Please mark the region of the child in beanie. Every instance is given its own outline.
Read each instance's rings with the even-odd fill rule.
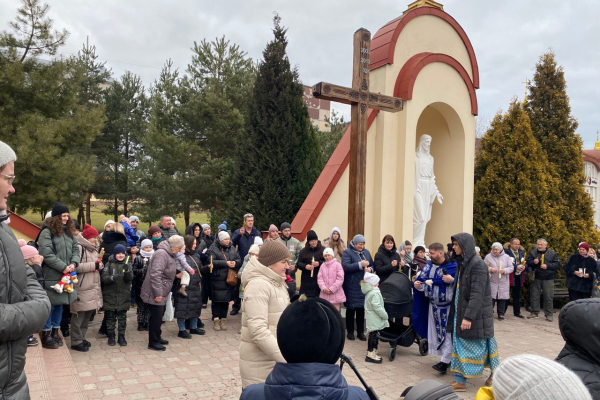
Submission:
[[[345,293],[342,287],[344,280],[344,271],[342,266],[335,258],[333,248],[327,247],[324,251],[325,262],[322,264],[318,274],[317,282],[321,291],[319,297],[329,301],[340,312],[341,303],[346,301]]]
[[[365,361],[379,364],[382,363],[382,358],[377,354],[378,342],[378,334],[380,330],[389,327],[388,316],[384,306],[384,302],[379,287],[380,278],[374,274],[366,272],[363,281],[361,281],[361,290],[365,295],[365,301],[364,305],[366,318],[366,324],[368,335],[368,352]]]
[[[39,255],[38,251],[35,247],[27,245],[27,242],[23,239],[19,239],[18,242],[24,258],[26,263],[32,268],[36,275],[36,278],[41,287],[45,289],[45,282],[41,265],[43,261],[43,256]],[[30,335],[27,342],[28,346],[34,346],[38,344],[37,339],[32,335]]]
[[[137,320],[138,324],[137,331],[149,331],[149,326],[150,308],[148,304],[144,303],[141,299],[141,289],[146,276],[148,266],[151,258],[154,254],[154,250],[152,240],[148,239],[143,239],[140,245],[141,248],[139,256],[134,259],[133,264],[133,274],[135,277],[135,296],[137,307]]]
[[[126,324],[127,318],[126,313],[130,306],[131,282],[133,278],[132,268],[129,259],[126,255],[126,247],[121,244],[119,244],[114,247],[113,253],[109,258],[105,267],[102,271],[101,277],[103,285],[102,291],[103,299],[103,306],[106,317],[107,333],[109,346],[115,346],[115,330],[118,320],[118,342],[120,346],[128,346],[125,338]]]

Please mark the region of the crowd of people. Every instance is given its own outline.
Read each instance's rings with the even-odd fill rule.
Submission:
[[[9,281],[0,283],[9,289],[0,316],[0,354],[4,354],[11,368],[0,367],[0,380],[7,398],[22,396],[28,391],[23,369],[26,344],[35,345],[34,332],[39,332],[43,348],[58,349],[70,335],[70,349],[86,353],[92,347],[86,337],[90,320],[103,315],[99,334],[106,336],[108,346],[127,346],[127,311],[135,306],[138,331],[148,332],[148,350],[164,351],[169,343],[162,333],[166,310],[171,308],[178,327],[178,339],[186,340],[205,333],[200,313],[210,305],[213,329],[216,333],[228,330],[228,318],[241,313],[240,373],[244,390],[241,398],[286,398],[290,386],[307,397],[316,392],[346,393],[348,399],[369,398],[364,391],[348,386],[335,363],[339,360],[346,340],[366,342],[365,363],[383,363],[378,348],[381,333],[393,324],[379,286],[395,274],[408,276],[413,292],[412,325],[419,336],[428,341],[430,354],[441,357],[433,368],[441,374],[454,371],[453,391],[466,391],[467,379],[482,375],[486,367],[492,372],[486,383],[500,399],[509,386],[502,377],[536,361],[525,358],[501,363],[494,333],[494,308],[499,322],[504,320],[511,294],[514,316],[521,318],[522,289],[529,319],[538,318],[542,306],[547,321],[553,321],[554,276],[561,265],[557,255],[542,238],[527,255],[516,237],[504,245],[495,242],[483,259],[472,235],[463,232],[452,236],[450,244],[432,243],[426,248],[402,239],[398,246],[392,235],[384,235],[374,256],[366,247],[367,239],[358,233],[347,244],[336,226],[322,242],[315,231],[308,231],[305,245],[292,236],[290,223],[271,224],[265,237],[255,228],[253,214],[245,214],[243,226],[231,233],[224,220],[214,236],[208,224],[192,223],[181,236],[172,218],[165,215],[145,233],[139,227],[139,217],[122,215],[118,221],[108,220],[101,233],[89,225],[80,226],[71,218],[69,208],[57,201],[44,221],[36,242],[16,241],[6,223],[6,200],[13,191],[15,155],[9,147],[0,141],[0,252],[0,271],[8,271]],[[581,316],[599,313],[600,300],[591,299],[599,266],[588,243],[580,243],[577,250],[563,265],[571,302],[561,311],[560,328],[567,345],[556,360],[574,373],[573,391],[588,394],[573,398],[600,398],[598,326]],[[563,370],[555,361],[544,370],[558,374]],[[324,380],[305,372],[316,370]]]

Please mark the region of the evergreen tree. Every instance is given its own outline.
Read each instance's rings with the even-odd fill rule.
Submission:
[[[83,70],[71,59],[46,60],[40,61],[37,57],[53,55],[68,35],[66,31],[59,33],[52,31],[52,20],[47,17],[48,5],[40,6],[37,1],[29,0],[18,11],[16,22],[11,23],[15,33],[1,32],[0,37],[0,126],[0,138],[11,145],[19,156],[15,168],[17,192],[11,198],[10,207],[19,213],[32,209],[43,215],[51,208],[53,203],[58,200],[70,205],[78,205],[81,200],[81,193],[89,189],[95,179],[92,172],[93,160],[84,156],[102,127],[102,108],[93,106],[84,108],[78,101],[79,88],[85,78]]]
[[[513,237],[518,237],[527,252],[539,237],[543,237],[547,239],[551,247],[563,256],[569,251],[569,241],[564,222],[560,217],[562,209],[557,189],[558,180],[543,150],[532,134],[528,114],[518,102],[513,101],[505,114],[497,114],[492,121],[489,130],[483,135],[475,166],[474,219],[474,236],[484,255],[490,248],[493,242],[506,242]]]
[[[230,221],[241,221],[242,214],[249,212],[254,213],[257,229],[266,229],[270,223],[279,223],[292,220],[322,170],[323,160],[315,128],[311,124],[306,106],[303,100],[303,87],[299,80],[298,69],[292,69],[286,53],[287,42],[286,31],[281,25],[279,16],[274,16],[274,40],[268,43],[263,53],[263,58],[258,67],[258,72],[250,106],[248,129],[246,136],[239,142],[234,159],[234,164],[227,198],[223,201],[221,211],[212,216],[213,222],[219,222],[224,219]]]
[[[326,164],[339,143],[349,124],[344,119],[343,115],[341,115],[334,110],[333,110],[330,117],[326,117],[326,123],[330,129],[329,131],[318,131],[318,137],[323,157],[324,164]]]
[[[139,161],[143,156],[143,144],[147,128],[148,103],[140,77],[128,71],[118,80],[114,82],[108,90],[104,92],[104,102],[106,110],[106,122],[101,134],[93,145],[97,158],[97,173],[98,177],[95,188],[95,193],[99,198],[110,200],[112,204],[103,211],[107,214],[113,215],[116,221],[121,213],[128,215],[129,203],[137,198],[136,186],[132,178]]]
[[[566,92],[567,87],[563,68],[558,66],[553,52],[549,51],[541,56],[537,65],[528,100],[528,108],[533,134],[538,141],[557,174],[559,179],[558,184],[555,188],[559,195],[562,213],[560,215],[566,226],[566,230],[570,236],[569,240],[570,244],[569,251],[574,251],[580,242],[586,238],[594,243],[598,242],[598,232],[594,227],[594,216],[591,199],[584,189],[584,168],[582,156],[582,138],[575,132],[579,124],[572,115],[568,96]]]

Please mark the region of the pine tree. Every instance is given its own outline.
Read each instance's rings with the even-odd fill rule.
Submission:
[[[222,203],[221,212],[215,213],[212,217],[213,222],[220,222],[224,219],[230,221],[241,221],[242,214],[249,212],[254,213],[257,229],[266,229],[270,223],[279,224],[284,221],[291,221],[305,199],[321,171],[323,165],[322,156],[315,128],[311,124],[306,106],[303,100],[303,87],[299,80],[298,69],[292,69],[286,53],[287,41],[285,28],[280,25],[280,16],[274,16],[274,38],[265,48],[259,67],[250,108],[247,135],[238,143],[228,196]]]
[[[569,249],[569,241],[564,222],[560,218],[562,209],[556,188],[558,180],[543,150],[532,134],[529,117],[520,103],[513,101],[505,114],[497,114],[493,120],[489,129],[482,138],[475,167],[474,218],[474,236],[484,255],[490,248],[493,242],[506,242],[513,237],[518,237],[527,251],[541,237],[546,238],[553,249],[564,255]]]
[[[584,168],[582,156],[582,139],[576,132],[579,122],[572,116],[568,96],[566,92],[567,87],[563,68],[558,66],[554,52],[550,51],[541,56],[537,65],[528,101],[528,108],[533,134],[539,142],[549,161],[553,166],[559,178],[558,184],[555,188],[559,195],[562,212],[560,216],[564,222],[569,235],[570,251],[574,251],[582,240],[594,240],[590,243],[597,243],[599,238],[598,232],[594,227],[594,222],[591,198],[584,191]]]
[[[330,129],[327,131],[319,131],[318,136],[322,154],[323,154],[323,162],[326,164],[339,143],[349,124],[344,119],[343,115],[341,115],[334,110],[333,110],[330,117],[326,117],[326,123]]]

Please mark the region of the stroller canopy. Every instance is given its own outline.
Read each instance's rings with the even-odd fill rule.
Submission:
[[[380,284],[380,290],[385,304],[389,303],[399,305],[408,304],[412,303],[412,285],[408,276],[401,272],[396,271],[391,274],[384,282]]]

